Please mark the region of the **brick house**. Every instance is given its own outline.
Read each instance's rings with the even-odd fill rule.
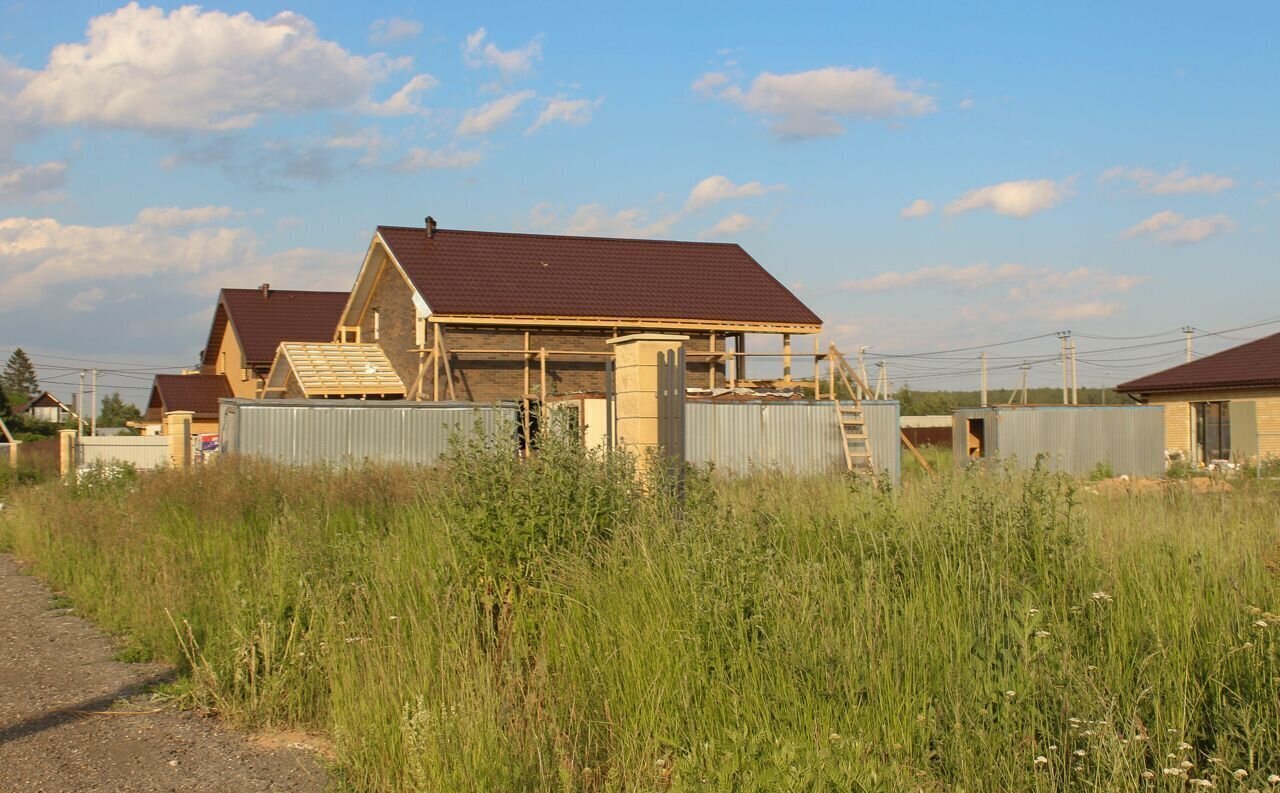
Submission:
[[[483,402],[603,391],[605,363],[612,355],[607,339],[632,333],[663,332],[687,335],[688,385],[712,387],[745,380],[745,342],[747,334],[780,334],[788,357],[792,334],[819,334],[822,321],[737,244],[620,239],[439,229],[430,217],[422,228],[378,226],[339,321],[335,343],[379,346],[402,383],[407,399],[451,399]]]
[[[164,414],[175,411],[189,411],[193,412],[192,433],[218,433],[219,413],[219,399],[235,397],[228,378],[221,374],[189,374],[163,375],[154,376],[153,385],[142,420],[129,423],[144,435],[164,435]]]

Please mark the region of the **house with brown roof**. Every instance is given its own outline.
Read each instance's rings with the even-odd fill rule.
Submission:
[[[685,334],[690,385],[720,386],[745,379],[745,342],[748,334],[779,334],[789,357],[791,335],[820,333],[821,320],[737,244],[489,232],[442,229],[429,217],[423,227],[377,227],[338,324],[337,344],[373,344],[381,349],[409,399],[443,399],[486,402],[603,391],[609,338],[641,332]],[[348,374],[339,387],[349,396],[362,386]],[[283,396],[283,383],[269,385]]]
[[[256,289],[221,289],[207,343],[201,355],[200,373],[208,375],[225,375],[234,396],[248,398],[259,397],[281,342],[328,342],[334,339],[335,330],[348,298],[347,292],[336,292],[271,289],[268,283]]]
[[[164,415],[176,411],[189,411],[193,412],[192,433],[218,433],[219,411],[219,399],[235,397],[228,378],[221,374],[185,374],[173,375],[161,374],[154,377],[153,385],[142,420],[138,422],[131,422],[130,426],[139,429],[143,435],[163,435]]]
[[[1118,385],[1117,390],[1132,395],[1142,403],[1164,406],[1166,446],[1169,455],[1197,464],[1207,464],[1215,460],[1243,460],[1280,456],[1280,333],[1270,336]]]
[[[44,391],[24,404],[14,408],[12,412],[16,416],[25,416],[37,421],[51,423],[62,424],[77,417],[73,408],[62,402],[48,391]]]

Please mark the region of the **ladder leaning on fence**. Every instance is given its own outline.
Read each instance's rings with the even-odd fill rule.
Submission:
[[[836,413],[847,469],[851,472],[862,475],[874,475],[875,469],[870,441],[860,395],[869,391],[859,376],[833,343],[829,349],[828,363],[838,375],[853,404],[844,404],[838,397],[837,389],[833,389],[831,396]]]

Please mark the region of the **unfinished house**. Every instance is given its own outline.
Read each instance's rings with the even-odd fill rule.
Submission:
[[[281,342],[330,342],[348,297],[346,292],[331,292],[271,289],[268,283],[256,289],[221,289],[207,344],[201,356],[200,374],[225,376],[234,397],[253,398],[260,396]]]
[[[791,336],[820,333],[821,320],[737,244],[600,238],[440,229],[429,217],[423,227],[377,227],[339,323],[336,344],[376,345],[383,351],[409,399],[490,402],[604,391],[610,337],[653,331],[686,335],[689,386],[714,387],[748,382],[746,338],[768,333],[782,338],[782,381],[791,384]]]

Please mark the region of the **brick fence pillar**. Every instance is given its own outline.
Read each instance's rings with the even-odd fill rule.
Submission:
[[[172,411],[164,414],[163,431],[168,438],[168,446],[170,463],[173,467],[181,469],[189,469],[192,465],[194,457],[194,449],[191,435],[192,421],[195,414],[191,411]]]
[[[659,353],[678,350],[689,337],[683,335],[655,334],[636,334],[610,339],[606,342],[614,347],[615,361],[616,427],[618,447],[635,456],[641,475],[652,455],[658,451],[658,388],[657,359]]]
[[[63,429],[59,431],[59,472],[61,477],[65,478],[71,475],[76,469],[76,444],[77,430]]]

